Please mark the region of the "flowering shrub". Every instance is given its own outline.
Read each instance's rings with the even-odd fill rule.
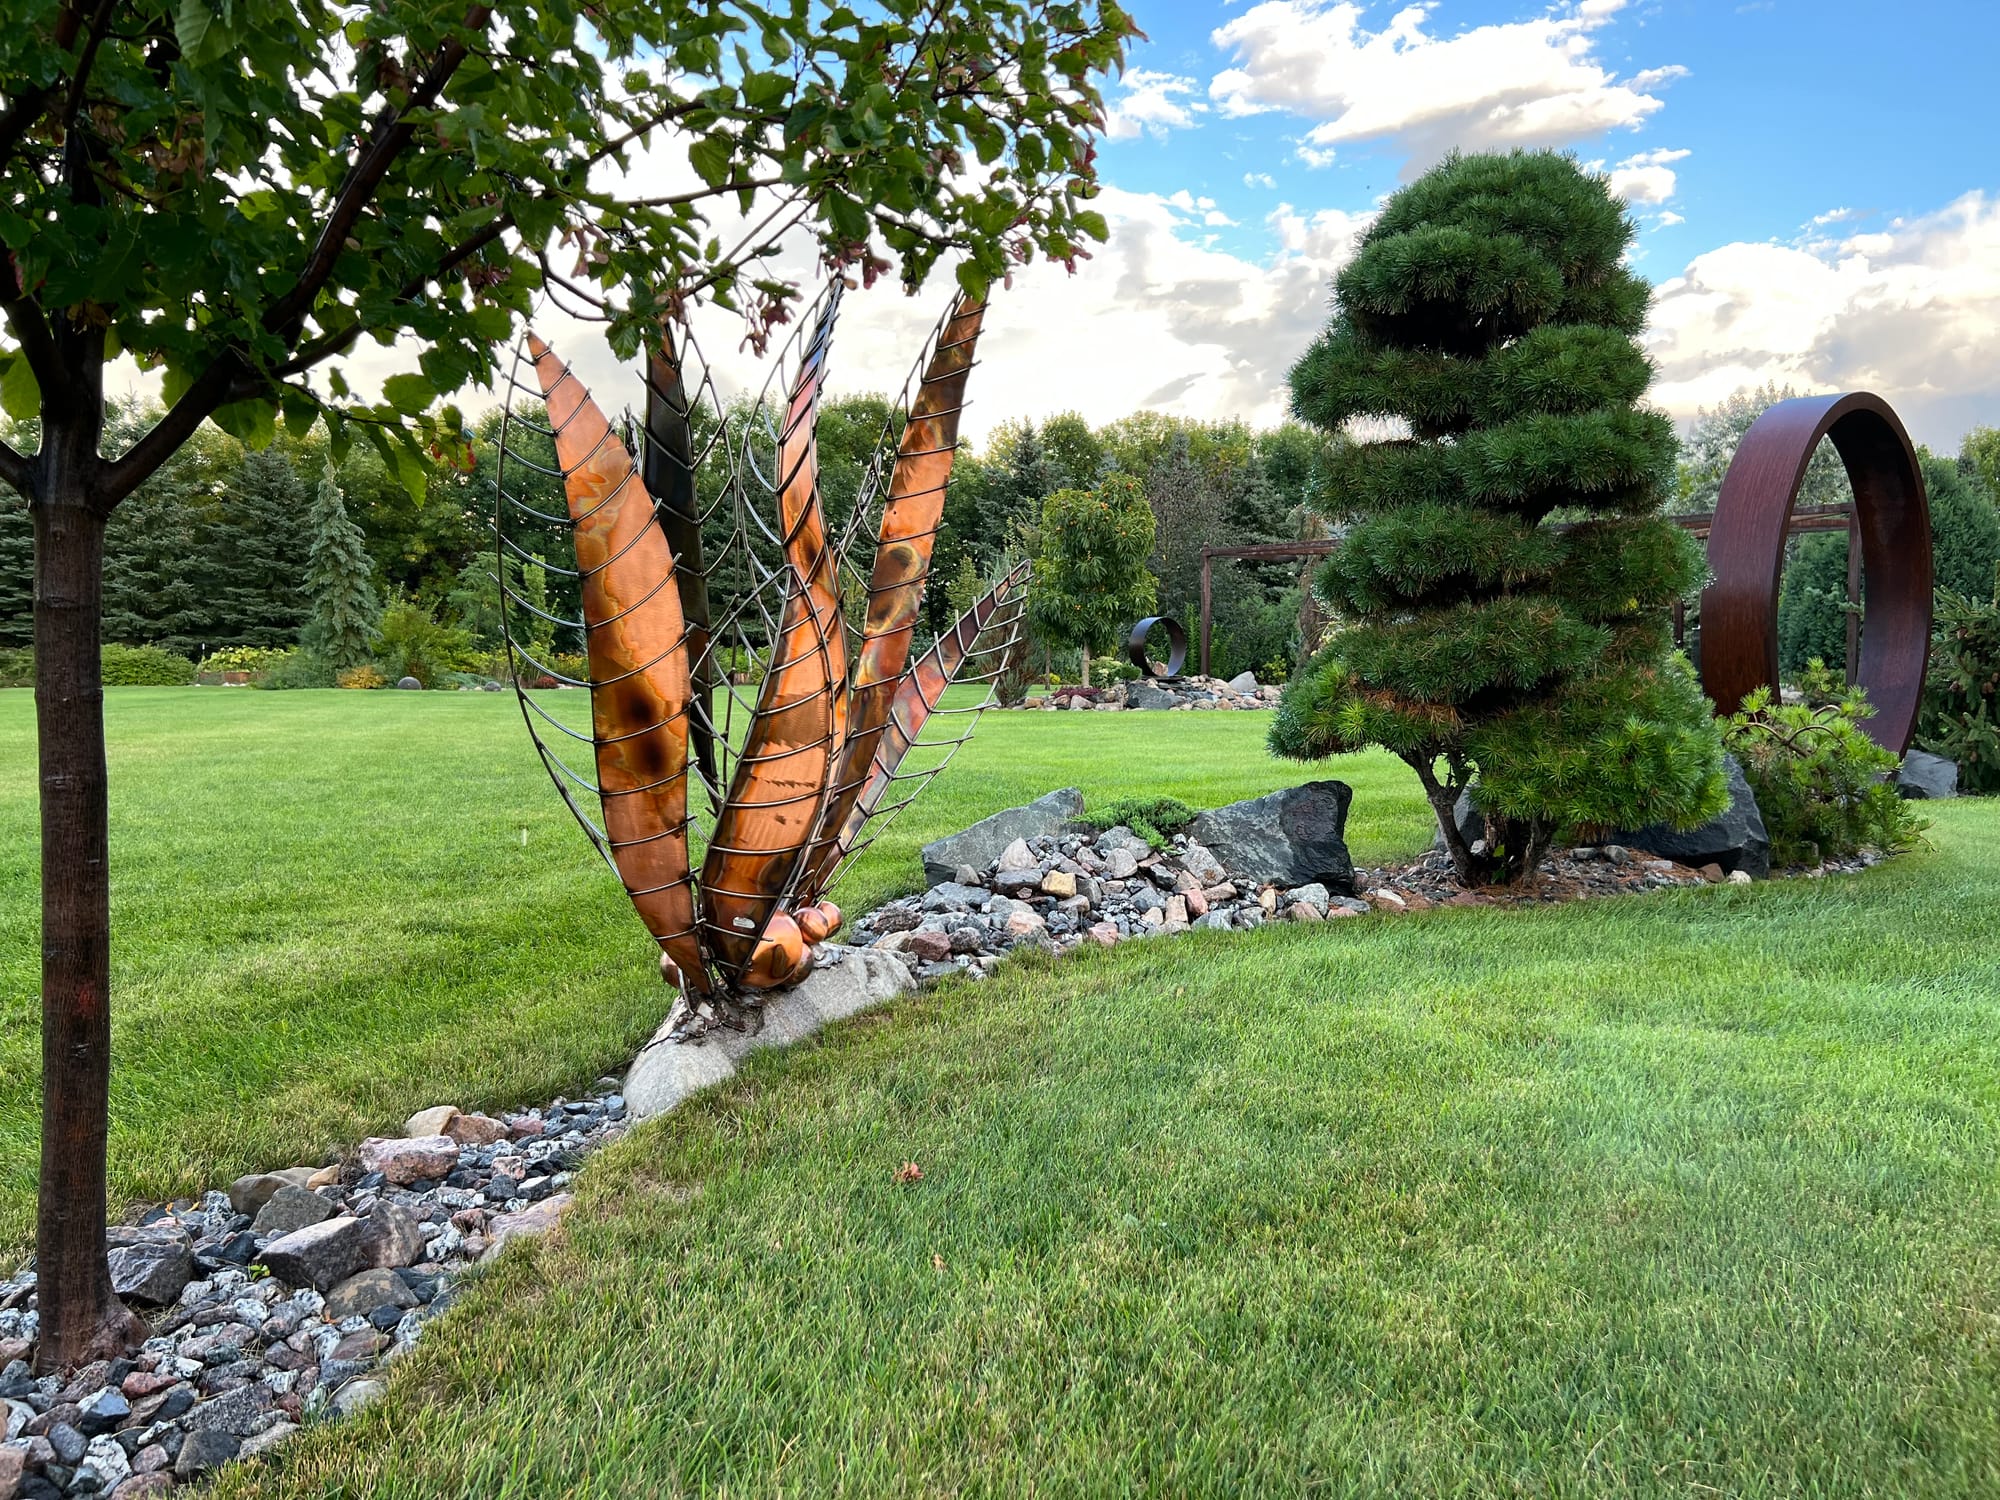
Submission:
[[[383,688],[387,680],[379,669],[370,663],[340,670],[336,675],[336,684],[339,688],[362,690]]]

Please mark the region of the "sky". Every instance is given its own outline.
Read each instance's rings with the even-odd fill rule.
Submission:
[[[2000,423],[2000,158],[1990,68],[2000,49],[2000,0],[1562,0],[1438,0],[1417,4],[1333,0],[1135,0],[1134,15],[1147,34],[1110,86],[1099,170],[1111,237],[1075,275],[1038,264],[993,298],[966,425],[975,440],[1001,420],[1075,410],[1097,424],[1143,408],[1269,425],[1285,415],[1285,373],[1328,316],[1330,281],[1386,195],[1456,148],[1562,147],[1608,175],[1638,224],[1632,264],[1657,288],[1647,343],[1659,370],[1651,398],[1683,422],[1741,388],[1773,381],[1807,391],[1872,389],[1891,401],[1919,440],[1950,450],[1969,426]],[[888,285],[848,300],[834,347],[833,391],[898,390],[951,286],[943,276],[914,301]],[[730,384],[753,379],[730,328],[709,323],[703,341]],[[614,380],[607,357],[578,349],[578,369],[598,385]]]

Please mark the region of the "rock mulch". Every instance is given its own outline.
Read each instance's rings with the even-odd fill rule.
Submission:
[[[562,1100],[497,1119],[440,1106],[410,1119],[402,1137],[364,1141],[352,1161],[324,1168],[296,1167],[240,1178],[228,1191],[164,1205],[111,1232],[113,1283],[130,1305],[151,1316],[151,1336],[132,1358],[96,1362],[67,1375],[33,1379],[26,1357],[38,1327],[32,1269],[0,1283],[0,1500],[53,1500],[65,1496],[152,1497],[279,1443],[309,1417],[356,1411],[380,1392],[379,1367],[416,1344],[427,1320],[449,1303],[457,1274],[492,1256],[511,1238],[546,1231],[568,1204],[571,1177],[583,1158],[623,1132],[629,1115],[616,1081],[605,1079],[590,1100]]]
[[[1194,674],[1173,679],[1142,679],[1100,687],[1060,685],[1021,707],[1039,711],[1226,711],[1275,708],[1282,695],[1281,687],[1260,685],[1247,672],[1229,681]]]

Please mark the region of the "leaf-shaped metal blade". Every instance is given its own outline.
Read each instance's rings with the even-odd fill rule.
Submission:
[[[529,347],[547,406],[571,517],[582,596],[598,779],[606,837],[614,865],[643,921],[695,993],[708,993],[709,981],[702,961],[688,848],[688,728],[690,685],[686,630],[672,552],[632,458],[588,392],[547,345],[530,336]]]

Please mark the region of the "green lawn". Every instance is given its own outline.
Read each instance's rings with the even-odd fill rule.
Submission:
[[[469,1108],[536,1103],[621,1068],[663,1016],[667,1002],[643,928],[549,786],[511,695],[114,689],[106,693],[112,780],[114,943],[113,1185],[120,1198],[164,1198],[350,1144],[444,1098]],[[958,761],[858,864],[836,896],[855,912],[921,883],[916,846],[998,809],[1071,783],[1104,798],[1153,785],[1201,806],[1265,792],[1308,774],[1263,754],[1262,715],[1072,715],[990,714]],[[32,695],[0,690],[0,1262],[31,1240],[39,1094],[37,849]],[[1358,854],[1383,857],[1421,841],[1423,806],[1413,778],[1380,757],[1342,770],[1362,794],[1351,826]],[[576,714],[584,694],[542,696]]]
[[[395,1370],[383,1402],[221,1479],[218,1497],[1074,1494],[1994,1495],[2000,1480],[2000,970],[1989,932],[2000,899],[2000,803],[1938,808],[1932,848],[1862,875],[1524,911],[1464,910],[1136,944],[939,988],[779,1053],[596,1159],[559,1234],[510,1252]],[[491,698],[113,694],[123,869],[118,1170],[126,1187],[230,1169],[225,1132],[252,1121],[275,1159],[379,1125],[436,1096],[495,1103],[586,1080],[645,1029],[660,1004],[618,893],[578,855]],[[1105,795],[1153,784],[1203,803],[1281,783],[1253,718],[996,716],[920,817],[935,829],[1070,780]],[[7,1202],[20,1223],[31,1151],[27,959],[8,971]],[[1422,814],[1406,775],[1350,762],[1361,858],[1419,843]],[[913,877],[913,828],[856,878],[856,905]],[[9,937],[32,931],[10,838]],[[305,787],[323,800],[294,827],[279,811]],[[26,822],[26,775],[5,786],[7,816]],[[0,729],[25,741],[25,703]]]

